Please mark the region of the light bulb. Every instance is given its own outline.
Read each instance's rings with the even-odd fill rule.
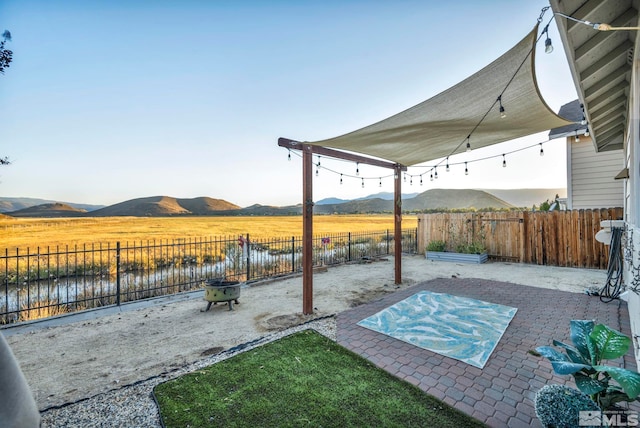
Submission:
[[[506,163],[506,159],[504,153],[503,155],[503,162],[502,166],[506,168],[507,164]]]
[[[343,174],[340,174],[340,185],[344,184],[343,183]]]
[[[468,175],[467,161],[466,163],[465,161],[465,175]]]
[[[356,163],[356,176],[360,175],[359,174],[359,163]]]
[[[554,49],[552,43],[551,39],[547,36],[547,38],[545,41],[545,53],[549,54],[553,52]]]
[[[544,151],[542,145],[542,143],[540,143],[540,156],[544,156]]]
[[[364,182],[364,178],[362,178],[362,182],[361,185],[363,189],[365,187]]]

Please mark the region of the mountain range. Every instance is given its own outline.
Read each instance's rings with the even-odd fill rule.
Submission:
[[[302,211],[302,204],[280,207],[255,204],[244,208],[224,200],[207,197],[187,198],[176,198],[168,196],[155,196],[134,199],[107,206],[56,202],[42,199],[0,197],[0,212],[13,217],[65,217],[148,216],[217,215],[300,215]],[[497,189],[489,190],[453,189],[432,189],[421,193],[403,194],[403,211],[408,212],[459,209],[508,209],[538,205],[548,199],[553,200],[556,194],[563,196],[567,193],[565,189]],[[315,202],[314,212],[318,214],[388,213],[393,212],[393,193],[384,192],[352,200],[329,198]]]

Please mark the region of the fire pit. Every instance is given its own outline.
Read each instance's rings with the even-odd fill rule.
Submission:
[[[227,281],[223,279],[211,279],[205,281],[205,293],[204,300],[209,301],[205,311],[209,310],[212,304],[216,304],[219,302],[228,302],[229,310],[233,310],[233,303],[239,304],[238,299],[240,296],[240,290],[241,290],[239,281]]]

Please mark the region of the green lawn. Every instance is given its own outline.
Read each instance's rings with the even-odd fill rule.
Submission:
[[[413,386],[376,367],[368,361],[312,330],[306,330],[237,355],[206,368],[156,386],[154,391],[165,427],[197,427],[214,426],[237,427],[436,427],[480,427],[484,425]]]

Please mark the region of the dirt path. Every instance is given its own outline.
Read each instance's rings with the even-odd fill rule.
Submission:
[[[503,263],[472,265],[428,261],[419,256],[403,257],[403,285],[393,285],[394,271],[393,259],[365,264],[356,264],[334,267],[314,276],[314,315],[302,315],[302,278],[298,277],[242,288],[239,304],[230,312],[225,304],[214,305],[209,312],[201,312],[207,307],[201,295],[173,302],[167,299],[147,303],[147,307],[54,326],[43,323],[31,331],[23,327],[4,329],[3,332],[17,357],[28,380],[41,410],[77,400],[168,372],[212,354],[255,340],[268,332],[281,329],[316,318],[334,314],[416,283],[440,277],[475,277],[582,293],[586,287],[603,285],[607,275],[601,270],[559,268]]]

